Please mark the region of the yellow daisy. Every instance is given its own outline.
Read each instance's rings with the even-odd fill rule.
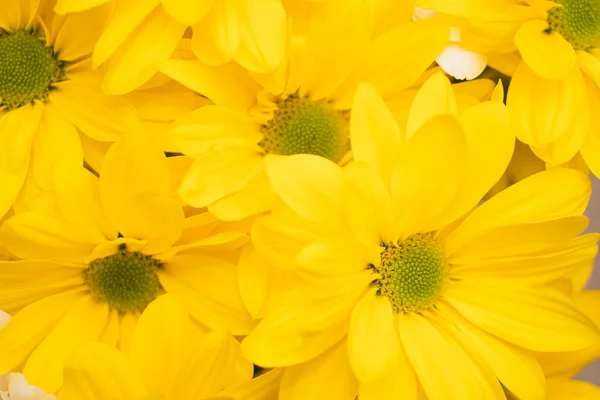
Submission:
[[[276,386],[277,372],[253,381],[251,364],[241,357],[239,344],[228,332],[214,331],[198,334],[193,321],[185,309],[168,293],[152,302],[141,317],[133,333],[129,357],[105,343],[91,342],[76,347],[65,364],[65,384],[59,395],[61,400],[140,400],[144,399],[199,400],[206,399],[271,400],[270,394]],[[248,395],[258,393],[262,394],[253,398]]]
[[[509,90],[507,104],[519,126],[517,137],[529,146],[537,156],[552,165],[562,164],[571,160],[579,151],[594,174],[600,175],[600,136],[598,132],[600,125],[600,15],[600,3],[596,0],[528,0],[524,2],[496,0],[488,1],[453,1],[421,0],[445,11],[462,15],[478,26],[467,33],[466,41],[476,48],[486,49],[494,48],[507,52],[518,50],[523,61],[514,73]]]
[[[218,65],[233,60],[249,70],[261,73],[273,70],[280,62],[285,52],[287,31],[285,10],[279,0],[250,0],[232,1],[210,0],[193,1],[187,0],[98,0],[94,1],[70,0],[58,0],[55,10],[60,14],[88,9],[104,3],[113,3],[113,11],[94,50],[92,62],[95,68],[104,65],[106,70],[104,89],[109,94],[121,94],[130,92],[148,81],[158,70],[161,63],[169,58],[176,49],[186,30],[191,27],[191,49],[201,61],[210,65]]]
[[[594,258],[598,234],[579,235],[588,225],[583,215],[591,190],[589,179],[577,170],[563,169],[545,171],[519,182],[478,207],[478,202],[504,171],[512,152],[513,143],[507,110],[497,101],[479,103],[456,116],[450,84],[436,75],[422,89],[428,97],[418,96],[406,130],[398,127],[372,85],[366,84],[358,88],[351,118],[351,134],[355,161],[343,168],[324,158],[311,155],[267,156],[265,170],[282,203],[272,214],[256,221],[251,234],[256,249],[279,267],[295,274],[297,282],[242,343],[242,350],[253,362],[264,367],[286,366],[279,394],[294,393],[300,398],[345,399],[416,399],[420,390],[430,399],[505,399],[504,387],[521,399],[545,399],[545,375],[530,351],[568,351],[586,348],[600,341],[600,333],[590,320],[573,306],[571,299],[546,284],[579,267],[579,259]]]
[[[105,95],[100,89],[101,75],[91,70],[89,58],[109,11],[105,6],[95,10],[57,18],[51,11],[51,1],[39,0],[4,0],[0,14],[0,147],[4,153],[0,159],[0,180],[4,183],[0,199],[0,216],[8,210],[22,187],[28,173],[42,186],[48,186],[51,181],[51,172],[55,167],[62,166],[75,168],[81,165],[83,159],[78,130],[89,137],[103,141],[113,141],[122,134],[140,129],[134,108],[124,98]]]
[[[19,213],[5,222],[1,230],[5,247],[20,260],[0,262],[0,308],[15,316],[0,332],[0,375],[21,368],[29,381],[52,394],[62,386],[62,364],[74,346],[92,340],[101,340],[128,353],[132,333],[139,317],[149,303],[165,292],[175,294],[189,306],[190,312],[200,325],[213,329],[226,328],[236,335],[246,335],[254,325],[243,304],[238,291],[235,265],[238,248],[247,241],[244,223],[222,225],[210,214],[196,212],[185,218],[183,206],[175,196],[178,172],[188,166],[182,157],[166,158],[155,143],[140,134],[130,134],[117,141],[108,152],[103,162],[99,179],[83,168],[58,170],[53,204]]]
[[[446,28],[430,21],[409,22],[413,14],[407,12],[402,23],[372,39],[371,9],[363,1],[356,5],[337,8],[334,4],[322,4],[310,13],[294,20],[299,32],[291,39],[286,58],[273,73],[252,74],[233,68],[208,68],[197,60],[173,59],[162,64],[161,71],[212,100],[215,104],[200,108],[176,120],[171,129],[171,138],[181,151],[196,160],[180,186],[180,196],[193,207],[206,207],[224,221],[238,219],[269,209],[273,195],[264,170],[265,155],[315,154],[341,164],[349,160],[348,120],[354,91],[361,80],[371,81],[388,99],[411,86],[431,63],[446,44],[448,32]]]

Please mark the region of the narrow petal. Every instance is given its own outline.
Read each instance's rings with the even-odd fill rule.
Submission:
[[[29,28],[37,13],[39,5],[39,0],[26,0],[20,1],[4,0],[0,3],[3,11],[2,21],[0,21],[0,27],[6,30],[13,30]]]
[[[103,31],[94,49],[92,59],[93,67],[97,68],[101,65],[119,49],[127,39],[149,14],[161,3],[160,0],[141,0],[133,2],[117,2],[110,19]],[[59,0],[59,3],[65,0]],[[76,1],[80,4],[82,2]]]
[[[52,102],[63,115],[67,119],[84,133],[93,139],[101,141],[114,141],[122,135],[139,131],[140,124],[134,108],[125,98],[118,96],[109,96],[103,93],[100,87],[99,76],[86,74],[84,75],[74,75],[73,79],[58,83],[56,91],[52,93]]]
[[[200,22],[211,8],[215,2],[214,0],[208,0],[197,2],[192,2],[177,0],[162,0],[161,3],[167,13],[172,18],[185,25],[191,26]]]
[[[346,341],[342,340],[326,352],[308,362],[286,368],[281,383],[279,399],[284,400],[354,400],[358,393],[358,384],[349,366]]]
[[[2,235],[6,246],[12,253],[26,259],[36,259],[42,257],[51,260],[74,263],[82,263],[87,259],[100,239],[97,232],[88,233],[77,225],[58,216],[50,215],[39,212],[31,211],[19,213],[7,221],[2,228]]]
[[[240,19],[242,16],[239,11],[243,6],[243,2],[214,1],[210,1],[214,4],[210,12],[202,23],[196,24],[192,27],[193,33],[190,45],[192,51],[197,58],[204,64],[211,66],[218,66],[230,61],[238,48],[241,40],[241,26]]]
[[[450,245],[444,245],[444,253],[451,264],[467,264],[487,260],[524,255],[544,250],[550,247],[563,243],[584,231],[588,224],[588,218],[584,216],[574,216],[559,219],[535,223],[505,226],[491,229],[471,239],[462,247],[457,247]]]
[[[334,163],[324,158],[312,155],[300,154],[292,156],[278,156],[270,155],[265,158],[265,164],[268,177],[276,192],[286,204],[302,217],[326,225],[339,225],[339,211],[341,204],[340,196],[342,179],[342,169]],[[316,176],[320,176],[318,180],[312,179]]]
[[[534,174],[507,188],[493,197],[477,208],[450,234],[446,240],[447,245],[451,247],[464,245],[473,238],[485,231],[498,227],[521,224],[541,222],[571,216],[582,215],[587,205],[591,191],[591,182],[585,174],[573,169],[557,168]]]
[[[190,113],[183,115],[172,124],[169,130],[169,135],[176,145],[187,155],[198,158],[207,152],[207,147],[218,141],[233,140],[243,140],[253,144],[258,143],[263,137],[258,124],[249,117],[247,113],[238,111],[227,107],[212,105],[208,105],[197,109]]]
[[[244,247],[238,265],[237,275],[240,294],[247,309],[251,316],[256,319],[264,317],[264,310],[268,294],[269,270],[271,269],[268,262],[261,257],[254,246],[249,245]]]
[[[447,114],[457,115],[457,108],[455,96],[449,81],[440,71],[428,79],[419,90],[411,105],[408,117],[406,131],[406,140],[410,139],[416,131],[417,131],[428,121],[435,116]]]
[[[4,374],[13,371],[24,363],[32,352],[47,335],[51,333],[54,328],[77,300],[81,298],[80,291],[71,291],[54,295],[33,303],[26,307],[15,315],[0,331],[0,345],[4,351],[0,362],[0,373]]]
[[[252,106],[256,100],[256,93],[247,90],[244,84],[230,74],[228,70],[220,68],[210,67],[197,60],[182,60],[172,59],[161,64],[160,71],[174,80],[212,100],[216,105],[230,107],[239,110],[246,110]]]
[[[179,193],[183,200],[196,207],[204,207],[228,195],[244,189],[252,179],[263,170],[262,157],[254,146],[243,146],[229,146],[207,152],[198,158],[191,167],[181,182]]]
[[[531,354],[507,343],[477,328],[458,316],[455,311],[449,308],[446,303],[438,304],[438,311],[446,317],[452,318],[456,328],[454,338],[459,340],[476,354],[480,355],[489,366],[502,385],[508,389],[520,399],[546,399],[546,379],[543,371],[535,357]]]
[[[348,337],[348,356],[351,367],[359,382],[369,383],[377,380],[388,373],[394,366],[400,350],[399,339],[396,328],[396,318],[391,304],[387,298],[376,294],[376,291],[371,291],[358,302],[351,315]]]
[[[240,43],[234,58],[240,65],[252,72],[268,72],[274,70],[280,63],[285,54],[287,39],[287,26],[286,21],[287,17],[283,5],[277,0],[244,0],[237,8],[240,20]]]
[[[11,206],[22,186],[28,171],[31,154],[31,147],[34,136],[38,130],[44,107],[40,104],[36,103],[35,105],[22,107],[4,114],[0,118],[0,148],[4,153],[0,159],[0,179],[3,183],[2,195],[0,197],[0,215],[4,215]]]
[[[184,217],[181,207],[177,201],[170,197],[170,173],[166,158],[156,143],[142,135],[128,135],[113,145],[107,153],[102,166],[100,184],[100,191],[105,209],[110,221],[124,236],[147,240],[146,252],[157,252],[165,250],[178,239],[183,229]]]
[[[109,311],[108,305],[99,303],[90,296],[85,296],[71,307],[71,309],[54,329],[35,350],[28,359],[23,372],[31,383],[42,388],[48,392],[55,392],[63,385],[63,369],[65,361],[73,349],[79,345],[91,341],[95,341],[99,339],[108,321]]]
[[[563,295],[553,291],[520,287],[497,280],[483,278],[460,281],[447,288],[445,295],[449,303],[471,322],[483,329],[515,345],[536,351],[564,351],[579,350],[597,343],[600,338],[598,331],[586,317],[575,309],[570,301]]]
[[[150,392],[156,394],[166,394],[174,381],[178,372],[189,358],[189,352],[193,345],[192,325],[188,314],[182,306],[172,295],[167,294],[160,297],[150,304],[139,319],[134,335],[130,357],[133,366]]]
[[[127,93],[139,87],[149,80],[158,70],[160,65],[169,58],[175,50],[181,39],[185,30],[186,26],[172,19],[160,6],[154,10],[140,25],[137,29],[126,41],[123,48],[113,56],[106,66],[106,75],[103,87],[106,93],[115,95]]]
[[[68,14],[65,18],[59,32],[55,33],[54,48],[60,55],[60,60],[74,61],[91,53],[97,41],[100,36],[111,11],[111,4],[105,4],[100,7],[98,7],[80,12]],[[94,0],[98,5],[102,4],[102,1]],[[64,5],[57,4],[57,8]]]
[[[397,231],[403,238],[418,232],[426,232],[438,229],[451,222],[455,216],[448,207],[458,191],[465,166],[466,152],[466,145],[463,131],[458,121],[455,117],[447,115],[432,118],[415,133],[398,154],[392,180],[392,199],[394,207],[398,214]]]
[[[90,342],[77,347],[66,361],[64,374],[65,382],[61,392],[61,399],[70,400],[79,400],[138,399],[147,393],[140,378],[134,371],[129,360],[125,355],[112,347],[100,342]]]
[[[188,302],[190,313],[202,323],[214,329],[218,329],[224,326],[231,330],[236,335],[246,334],[255,325],[244,306],[238,287],[236,269],[232,264],[217,258],[194,254],[178,255],[168,262],[165,267],[165,273],[160,274],[161,282],[168,292],[172,292]]]
[[[388,188],[395,155],[402,139],[402,135],[388,108],[374,86],[368,83],[362,83],[358,88],[355,94],[350,123],[350,135],[354,160],[365,162],[374,168]]]
[[[535,73],[544,78],[549,79],[557,79],[564,78],[575,66],[576,62],[575,51],[569,42],[565,39],[555,30],[550,30],[547,22],[535,19],[526,22],[520,27],[515,36],[515,43],[521,54],[524,60]]]
[[[347,238],[338,238],[312,244],[306,247],[298,254],[297,259],[298,263],[308,271],[315,274],[340,274],[357,273],[366,269],[368,265],[379,261],[380,248],[378,244],[373,244],[372,248],[367,247],[360,243],[355,243]]]
[[[590,122],[589,131],[580,149],[581,154],[587,166],[595,176],[600,176],[600,135],[597,134],[600,128],[600,91],[593,88],[592,89],[588,83],[588,97],[590,108]]]
[[[74,289],[84,284],[82,268],[67,266],[47,261],[0,261],[0,281],[4,284],[0,289],[0,309],[14,314],[23,308],[37,301],[55,294]]]
[[[213,331],[203,336],[199,344],[189,358],[176,377],[171,388],[168,392],[167,398],[175,400],[203,399],[216,394],[225,387],[231,386],[231,372],[240,353],[239,344],[229,332],[221,332]]]
[[[412,364],[424,390],[429,399],[433,400],[482,398],[499,400],[505,397],[495,377],[482,368],[475,359],[446,332],[434,324],[425,317],[418,314],[410,313],[399,318],[398,328],[408,358]],[[452,360],[452,367],[448,366],[445,360]],[[441,353],[445,357],[440,357]]]
[[[600,59],[596,56],[586,51],[579,50],[576,52],[577,60],[578,64],[585,76],[589,77],[595,84],[600,89]]]

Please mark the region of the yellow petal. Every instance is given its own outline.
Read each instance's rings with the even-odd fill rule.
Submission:
[[[48,392],[55,392],[63,385],[63,369],[66,359],[76,346],[91,341],[95,341],[99,339],[108,321],[109,309],[107,304],[98,302],[90,296],[85,296],[71,307],[72,308],[30,356],[23,371],[31,383],[42,388]]]
[[[94,400],[141,399],[146,392],[143,384],[139,377],[134,371],[129,360],[119,351],[103,343],[95,342],[90,342],[77,347],[71,354],[67,360],[64,373],[65,383],[61,391],[61,399],[70,400]]]
[[[57,294],[32,303],[16,314],[0,331],[0,344],[4,352],[0,360],[0,373],[4,374],[13,371],[24,363],[31,353],[47,335],[51,333],[63,316],[81,296],[80,290]]]
[[[455,337],[460,339],[464,345],[468,346],[475,354],[480,355],[489,366],[501,383],[520,399],[544,399],[546,395],[546,380],[543,371],[534,356],[495,337],[473,326],[468,322],[462,319],[457,319],[456,312],[448,308],[447,304],[443,303],[437,306],[440,312],[447,316],[451,316],[457,329]]]
[[[588,218],[584,216],[572,216],[553,220],[534,223],[504,226],[491,229],[471,239],[463,247],[455,247],[453,242],[446,243],[444,247],[444,253],[451,264],[467,264],[495,258],[513,257],[541,251],[555,245],[563,243],[581,233],[588,225]]]
[[[457,282],[446,289],[445,296],[450,304],[472,323],[485,330],[515,345],[536,351],[564,351],[579,350],[597,343],[600,338],[597,328],[582,314],[575,309],[567,297],[557,292],[538,288],[518,287],[511,283],[490,279],[482,278]]]
[[[331,275],[354,273],[358,273],[364,270],[370,264],[379,262],[380,246],[374,243],[371,248],[367,247],[360,243],[355,243],[352,239],[340,237],[312,244],[306,247],[298,254],[297,259],[298,263],[308,271],[315,274]]]
[[[175,50],[181,39],[185,30],[186,26],[170,18],[160,6],[150,14],[127,40],[121,50],[113,56],[106,66],[106,75],[103,86],[106,93],[114,95],[127,93],[139,87],[149,80],[159,69],[160,65],[169,58]]]
[[[150,392],[157,394],[166,394],[174,381],[177,374],[189,357],[193,342],[192,327],[188,314],[180,303],[169,293],[158,298],[147,307],[140,318],[136,327],[132,345],[130,358],[133,366]]]
[[[226,390],[220,393],[220,396],[228,396],[234,399],[272,400],[279,395],[279,385],[283,369],[274,369],[262,374],[248,382]]]
[[[3,183],[2,194],[0,197],[0,215],[4,215],[11,206],[22,186],[27,174],[31,155],[31,146],[33,138],[37,131],[43,112],[44,107],[37,102],[35,105],[22,107],[4,114],[0,118],[0,148],[4,153],[0,159],[0,178]]]
[[[263,170],[262,157],[255,145],[240,145],[236,146],[225,146],[219,149],[213,149],[199,157],[192,165],[182,181],[179,190],[179,194],[185,202],[196,207],[204,207],[228,195],[244,189],[252,179]]]
[[[242,66],[252,72],[268,72],[274,70],[280,63],[285,54],[287,39],[286,13],[282,4],[276,0],[245,0],[238,5],[237,10],[233,11],[239,13],[240,44],[234,56],[234,60]]]
[[[100,195],[99,180],[88,170],[82,167],[75,169],[71,169],[63,168],[57,171],[56,188],[56,194],[57,204],[63,217],[71,222],[80,226],[82,230],[90,231],[98,236],[98,241],[111,240],[117,239],[118,231],[109,221],[104,210]]]
[[[552,378],[548,380],[548,400],[596,400],[600,399],[600,388],[588,382],[565,378]]]
[[[575,68],[562,79],[552,80],[538,77],[525,63],[521,63],[512,79],[507,98],[507,105],[514,122],[517,126],[516,133],[519,140],[534,147],[543,149],[564,136],[579,138],[585,135],[589,122],[589,103],[583,100],[587,98],[585,85],[579,68]],[[559,163],[569,161],[548,159],[548,161]],[[575,132],[572,127],[576,127]]]
[[[259,255],[254,246],[248,245],[243,250],[238,265],[238,283],[241,296],[248,311],[253,318],[262,318],[264,313],[265,303],[268,297],[268,280],[270,267],[268,262]]]
[[[172,292],[188,302],[190,313],[202,323],[214,329],[225,326],[237,335],[246,334],[255,325],[244,306],[238,287],[236,269],[232,264],[217,258],[196,254],[182,254],[176,256],[166,264],[164,273],[160,275],[161,282],[168,292]]]
[[[25,29],[30,27],[37,13],[39,5],[39,0],[25,0],[21,1],[7,0],[1,0],[0,6],[3,11],[2,19],[0,22],[0,28],[7,30]]]
[[[99,7],[67,15],[59,31],[55,33],[54,50],[60,54],[60,60],[74,61],[91,53],[97,41],[100,36],[111,11],[112,4],[105,4]],[[97,6],[106,2],[96,0]],[[66,6],[63,1],[63,5],[57,4],[56,8]]]
[[[231,386],[231,372],[240,353],[239,344],[229,332],[221,332],[213,331],[202,337],[198,345],[178,374],[171,388],[168,392],[167,398],[175,400],[202,399],[216,394],[225,387]]]
[[[183,0],[161,0],[161,3],[167,13],[172,18],[185,25],[191,26],[200,22],[211,8],[215,2],[214,0],[206,0],[195,2],[191,2]]]
[[[11,252],[23,258],[36,259],[41,257],[52,260],[74,263],[84,263],[100,239],[97,232],[86,232],[77,225],[57,216],[34,211],[20,213],[6,222],[3,227],[3,236],[5,244]]]
[[[135,330],[140,316],[138,314],[130,313],[125,314],[121,315],[120,322],[120,328],[118,344],[118,348],[124,355],[130,356],[133,339],[135,334]]]
[[[187,114],[183,115],[172,124],[169,130],[169,135],[173,141],[185,154],[199,159],[215,141],[242,140],[252,144],[258,143],[263,137],[259,125],[244,112],[240,112],[227,107],[212,105],[207,105]]]
[[[169,168],[164,154],[156,144],[142,135],[127,135],[113,145],[107,153],[102,166],[100,184],[100,191],[105,209],[110,221],[124,236],[148,240],[145,252],[158,252],[166,249],[178,239],[183,229],[184,218],[183,211],[177,201],[170,197]]]
[[[550,30],[547,22],[535,19],[526,22],[520,27],[515,36],[515,43],[523,59],[536,74],[547,79],[560,79],[565,77],[575,67],[576,61],[575,52],[570,43],[555,30]]]
[[[582,215],[587,205],[591,191],[591,182],[586,175],[574,169],[561,168],[541,172],[530,176],[511,186],[496,195],[474,210],[447,238],[448,246],[457,246],[465,244],[474,237],[487,230],[497,227],[519,224],[541,222],[576,215]]]
[[[361,83],[356,92],[352,108],[350,124],[350,136],[354,160],[365,162],[374,168],[385,184],[389,187],[390,176],[396,152],[403,137],[391,113],[374,86],[368,83]]]
[[[418,131],[428,121],[435,116],[447,114],[457,115],[457,108],[455,96],[449,81],[440,71],[428,79],[419,90],[411,105],[408,117],[406,131],[406,140],[410,139],[416,131]]]
[[[286,204],[302,217],[327,226],[338,225],[340,220],[342,169],[334,163],[324,158],[312,155],[300,154],[291,156],[282,156],[268,155],[264,161],[268,177],[276,192]],[[319,176],[318,181],[313,178]]]
[[[589,77],[595,84],[600,89],[600,61],[597,57],[590,53],[579,49],[576,53],[577,59],[578,64],[585,76]]]
[[[461,114],[460,119],[461,125],[466,135],[468,168],[466,170],[460,190],[451,207],[454,211],[457,218],[464,214],[477,204],[490,189],[500,178],[507,168],[513,154],[515,140],[509,114],[504,105],[499,102],[483,102],[470,107]],[[487,132],[483,136],[481,132]]]
[[[0,261],[0,281],[4,283],[0,290],[0,309],[14,314],[26,306],[46,297],[83,285],[84,280],[81,268],[63,265],[46,261]]]
[[[590,125],[589,130],[580,149],[581,154],[586,164],[595,176],[600,176],[600,135],[598,134],[600,127],[600,92],[596,89],[591,88],[588,84],[588,98],[590,106]]]
[[[418,21],[399,25],[378,37],[371,42],[362,63],[355,75],[358,81],[369,81],[377,87],[383,97],[397,93],[411,86],[432,63],[447,44],[449,32],[447,28],[431,21]],[[398,57],[397,54],[411,54],[411,57]],[[427,46],[422,45],[427,42]]]
[[[382,180],[370,166],[362,162],[353,162],[344,168],[343,175],[342,193],[345,218],[355,238],[368,247],[377,246],[382,242],[388,242],[394,240],[393,221],[392,205],[389,193]]]
[[[44,108],[44,112],[38,133],[34,138],[32,152],[32,159],[31,163],[32,173],[37,185],[45,191],[52,191],[54,186],[56,175],[56,171],[63,168],[71,171],[80,168],[82,164],[83,154],[80,138],[76,127],[63,117],[52,104],[46,104]]]
[[[84,133],[93,139],[103,141],[114,141],[122,135],[139,131],[140,124],[134,108],[123,97],[106,95],[101,91],[99,76],[91,74],[74,75],[73,79],[58,83],[56,91],[52,93],[52,102],[63,115],[67,119]]]
[[[397,324],[404,348],[428,399],[434,400],[457,399],[473,399],[480,398],[501,400],[505,398],[495,377],[481,367],[473,357],[447,332],[437,326],[426,317],[413,313],[401,315]],[[450,368],[445,360],[453,360]],[[439,356],[444,353],[444,357]]]
[[[92,60],[93,67],[97,68],[101,65],[119,49],[127,39],[149,14],[160,4],[160,0],[139,0],[134,2],[122,1],[117,2],[113,11],[110,19],[103,31],[94,49]],[[81,1],[77,0],[80,5]]]
[[[348,334],[348,358],[353,372],[361,383],[368,383],[378,380],[389,372],[393,367],[400,351],[399,338],[396,328],[396,318],[390,302],[385,296],[377,295],[375,290],[372,290],[359,301],[352,313]]]
[[[357,381],[349,367],[346,341],[342,340],[328,351],[317,357],[307,362],[286,368],[281,383],[279,400],[339,400],[355,398],[358,392]]]
[[[181,60],[173,59],[162,63],[159,71],[187,87],[205,96],[214,102],[217,106],[225,106],[241,110],[247,110],[256,100],[256,93],[247,89],[244,84],[230,74],[228,70],[220,68],[211,67],[207,66],[196,60]]]
[[[466,148],[464,133],[457,119],[449,115],[433,117],[415,133],[398,154],[392,178],[392,199],[394,208],[397,214],[397,231],[403,238],[418,232],[427,232],[438,229],[451,222],[456,217],[448,207],[458,191],[465,166]]]

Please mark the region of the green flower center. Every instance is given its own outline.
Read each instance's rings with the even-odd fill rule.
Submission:
[[[63,62],[59,60],[51,47],[46,46],[45,40],[32,31],[24,30],[19,30],[12,32],[0,32],[0,108],[5,107],[9,109],[17,108],[31,103],[35,100],[45,101],[54,83],[64,80]]]
[[[312,154],[324,157],[335,162],[339,162],[349,149],[348,117],[346,112],[335,110],[327,100],[312,100],[307,96],[301,97],[296,93],[276,102],[278,108],[274,113],[273,117],[262,129],[265,138],[259,143],[266,153],[283,155],[306,154]]]
[[[430,307],[438,298],[446,278],[447,266],[440,244],[432,238],[430,234],[415,234],[400,242],[394,243],[382,244],[383,249],[379,266],[369,266],[381,277],[373,283],[379,294],[384,295],[389,299],[396,312],[403,312],[420,311]]]
[[[130,312],[143,311],[149,303],[153,301],[163,290],[156,272],[161,266],[160,262],[147,255],[137,252],[129,252],[123,246],[118,253],[92,261],[85,273],[85,280],[92,293],[97,300],[106,303],[112,308],[122,312]]]
[[[550,29],[558,31],[575,49],[585,50],[600,46],[600,0],[554,0],[559,6],[553,8],[548,11],[548,21]]]

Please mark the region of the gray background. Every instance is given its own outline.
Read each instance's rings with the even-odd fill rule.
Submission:
[[[588,231],[600,232],[600,181],[594,177],[593,184],[593,191],[591,200],[587,210],[587,214],[590,218],[590,223]],[[580,378],[594,383],[600,386],[600,360],[598,360],[589,366],[580,374]],[[593,289],[600,289],[600,254],[596,259],[595,268],[590,281],[588,284],[588,288]]]

